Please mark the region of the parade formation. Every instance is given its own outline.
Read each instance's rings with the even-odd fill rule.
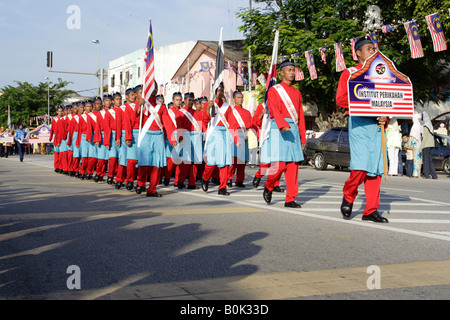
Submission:
[[[273,192],[285,192],[279,185],[281,177],[285,173],[286,186],[285,207],[302,208],[295,200],[298,194],[299,174],[299,164],[303,159],[303,149],[306,143],[306,130],[300,91],[292,86],[295,76],[295,63],[290,59],[279,64],[278,71],[283,81],[268,88],[266,103],[259,105],[253,115],[243,107],[243,94],[237,90],[233,94],[232,101],[226,101],[223,82],[216,88],[214,94],[215,99],[210,101],[205,97],[195,97],[192,92],[185,93],[175,92],[166,107],[163,96],[157,94],[157,85],[153,85],[153,90],[148,99],[144,99],[142,85],[126,90],[124,101],[120,93],[106,94],[102,97],[57,108],[57,116],[53,119],[50,139],[55,146],[54,167],[56,172],[84,180],[105,181],[116,189],[125,188],[138,194],[145,193],[147,197],[162,197],[157,191],[158,184],[169,186],[172,178],[174,188],[199,189],[195,181],[200,181],[201,188],[207,193],[212,178],[219,186],[217,194],[227,196],[231,194],[226,189],[233,186],[244,189],[245,169],[249,156],[247,133],[252,129],[259,138],[263,133],[263,117],[268,115],[269,123],[265,134],[269,136],[261,145],[261,165],[252,182],[254,188],[258,187],[263,177],[267,176],[262,196],[267,204],[271,203]],[[349,126],[351,149],[351,174],[344,186],[341,212],[344,218],[349,218],[359,185],[364,182],[367,200],[362,219],[377,222],[389,222],[377,212],[380,199],[380,183],[383,172],[383,160],[379,127],[390,121],[385,117],[362,117],[349,115]],[[352,72],[360,70],[368,57],[372,56],[376,49],[370,38],[364,36],[354,45],[360,62],[357,67],[348,69],[342,73],[337,93],[337,103],[340,107],[348,108],[347,80]]]

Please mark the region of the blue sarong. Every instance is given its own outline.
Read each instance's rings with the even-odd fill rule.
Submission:
[[[271,123],[269,139],[270,140],[268,153],[270,157],[271,162],[276,162],[280,161],[285,162],[299,162],[304,160],[300,137],[297,125],[296,126],[291,118],[284,118],[290,126],[290,130],[287,132],[281,132],[277,126],[276,121],[272,121]]]
[[[162,130],[155,131],[151,130],[148,130],[142,140],[140,144],[139,148],[137,148],[138,152],[138,166],[152,166],[160,168],[165,167],[167,163],[165,151],[165,143],[163,134]]]
[[[205,148],[205,160],[207,165],[212,166],[217,165],[218,167],[222,167],[227,166],[232,164],[233,149],[234,142],[231,135],[227,129],[223,126],[216,126],[212,131],[207,139],[207,144]]]

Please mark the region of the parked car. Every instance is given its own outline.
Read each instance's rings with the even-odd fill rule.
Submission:
[[[338,168],[347,168],[350,164],[350,152],[349,141],[348,128],[344,127],[336,127],[328,130],[318,138],[311,138],[307,140],[305,151],[307,158],[312,160],[315,168],[318,170],[325,170],[329,164]]]
[[[443,170],[446,174],[450,174],[450,166],[449,162],[450,152],[450,137],[442,135],[434,134],[435,140],[435,145],[436,147],[432,149],[432,157],[434,165],[436,170]]]

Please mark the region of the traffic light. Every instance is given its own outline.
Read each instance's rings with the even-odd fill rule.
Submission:
[[[51,51],[47,51],[47,66],[48,68],[52,68],[53,62],[53,52]]]

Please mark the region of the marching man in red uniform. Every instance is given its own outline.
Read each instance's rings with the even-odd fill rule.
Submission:
[[[358,193],[358,188],[360,184],[364,183],[364,189],[366,201],[362,219],[380,223],[386,223],[389,221],[380,215],[377,210],[380,202],[380,194],[381,176],[383,173],[383,158],[381,140],[381,130],[379,125],[388,123],[387,117],[367,117],[349,116],[349,131],[350,153],[351,157],[350,166],[351,173],[343,188],[343,198],[341,206],[341,212],[344,218],[349,218],[351,215],[354,201]],[[374,44],[368,36],[358,39],[355,44],[355,48],[358,59],[358,66],[343,71],[339,83],[336,98],[337,105],[348,109],[348,98],[347,83],[352,71],[360,70],[367,59],[375,53],[376,49]]]
[[[287,187],[285,201],[285,207],[299,208],[302,206],[294,201],[298,193],[298,179],[299,163],[304,159],[302,150],[306,144],[306,133],[301,94],[302,93],[291,85],[295,78],[295,63],[289,60],[286,60],[280,64],[280,73],[282,77],[282,82],[272,87],[268,91],[267,101],[271,122],[269,141],[270,148],[269,150],[271,165],[263,194],[264,201],[269,204],[272,198],[272,192],[277,182],[284,172]]]
[[[233,162],[229,169],[228,182],[228,186],[231,187],[233,178],[236,172],[235,186],[243,188],[246,186],[243,184],[245,177],[245,165],[249,158],[249,153],[247,135],[247,131],[252,127],[252,118],[251,113],[242,106],[244,99],[243,95],[240,91],[233,92],[233,99],[234,105],[232,108],[233,113],[232,118],[234,118],[233,124],[231,124],[231,128],[239,138],[242,144],[239,146],[234,146]]]

